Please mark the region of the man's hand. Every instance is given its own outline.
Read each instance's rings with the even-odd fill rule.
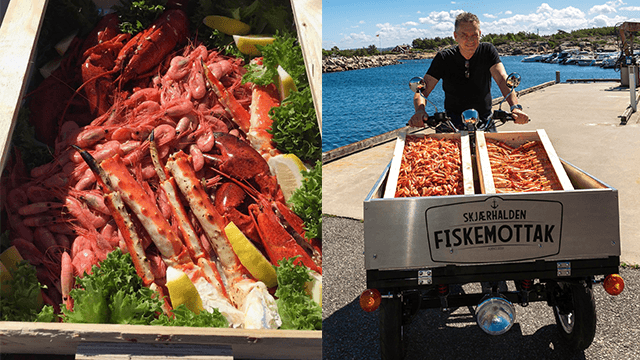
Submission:
[[[421,109],[416,111],[416,112],[411,118],[408,125],[414,127],[424,127],[424,121],[428,116],[428,115],[424,109]]]
[[[521,110],[519,109],[514,109],[511,113],[515,123],[518,124],[525,124],[529,122],[529,116]]]

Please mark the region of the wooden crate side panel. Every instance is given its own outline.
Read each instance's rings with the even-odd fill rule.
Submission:
[[[471,155],[470,139],[468,134],[463,134],[461,137],[461,154],[462,166],[464,189],[464,195],[471,195],[475,193],[474,184],[473,169]]]
[[[32,59],[34,55],[38,36],[48,0],[32,0],[30,1],[10,1],[8,8],[0,28],[0,47],[3,53],[0,62],[0,150],[2,151],[0,161],[0,171],[4,169],[9,153],[11,141],[23,95],[26,90],[32,65]]]
[[[484,132],[477,131],[476,134],[476,157],[479,181],[482,194],[494,194],[496,193],[487,150],[486,140]]]
[[[554,148],[544,129],[538,129],[537,132],[539,138],[542,143],[547,154],[548,158],[561,185],[564,190],[574,190],[573,186],[559,158],[556,153]]]
[[[322,15],[322,0],[291,0],[291,3],[297,30],[304,58],[308,78],[318,122],[321,135],[322,133],[322,76],[321,53]]]
[[[406,137],[406,132],[401,132],[397,138],[393,156],[385,190],[384,198],[394,198],[395,195],[402,157],[404,149]]]
[[[56,354],[66,355],[75,354],[79,344],[85,342],[116,342],[164,344],[186,344],[216,346],[231,346],[234,358],[259,359],[320,359],[322,355],[322,331],[276,330],[256,330],[150,326],[134,325],[84,324],[4,322],[0,322],[0,347],[3,353]]]

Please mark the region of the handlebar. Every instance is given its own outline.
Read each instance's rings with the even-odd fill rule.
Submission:
[[[494,111],[487,121],[480,121],[476,123],[469,123],[466,129],[459,129],[453,125],[450,118],[446,116],[446,113],[442,112],[437,112],[423,119],[423,123],[427,127],[445,132],[473,131],[478,130],[484,131],[492,127],[499,127],[510,121],[514,121],[513,115],[509,112],[500,109]]]

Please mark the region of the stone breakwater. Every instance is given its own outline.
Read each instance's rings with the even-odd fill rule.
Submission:
[[[322,69],[323,73],[334,72],[362,69],[377,67],[400,64],[401,60],[427,58],[431,58],[436,54],[389,54],[387,55],[365,56],[364,57],[356,56],[352,57],[334,56],[327,56],[323,57],[323,64]]]
[[[402,60],[421,59],[429,59],[435,57],[436,51],[422,53],[418,52],[403,54],[389,54],[373,56],[357,57],[329,56],[324,56],[322,69],[323,73],[345,71],[400,64]],[[565,42],[553,48],[549,42],[540,41],[529,43],[518,43],[502,44],[495,47],[501,56],[526,55],[551,53],[569,49],[576,49],[593,52],[604,51],[616,51],[617,47],[615,43],[615,37],[602,42],[578,41]]]

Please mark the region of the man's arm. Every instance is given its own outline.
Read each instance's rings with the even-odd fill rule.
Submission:
[[[423,121],[424,117],[428,116],[425,108],[426,104],[426,100],[425,97],[428,97],[437,84],[439,80],[426,73],[424,77],[425,86],[422,92],[423,96],[416,92],[414,95],[413,101],[415,110],[415,114],[411,118],[409,122],[409,126],[422,127],[424,126]]]
[[[506,99],[510,106],[518,104],[518,100],[515,92],[508,96],[507,96],[511,90],[507,85],[506,81],[507,79],[507,75],[506,70],[502,62],[500,62],[493,65],[490,69],[491,74],[493,78],[496,82],[502,93],[503,97],[507,97]],[[519,124],[523,124],[528,123],[529,119],[528,115],[519,109],[514,109],[512,112],[515,122]]]

